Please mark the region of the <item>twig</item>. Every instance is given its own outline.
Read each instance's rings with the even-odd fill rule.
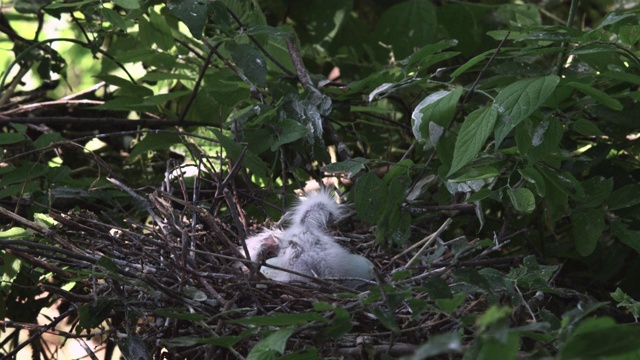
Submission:
[[[510,35],[510,31],[509,30],[498,46],[495,51],[490,58],[485,64],[485,65],[476,78],[474,82],[469,90],[463,99],[463,100],[459,107],[460,109],[466,104],[468,100],[475,91],[475,89],[483,76],[485,71],[487,70],[489,66],[494,60],[497,55]],[[454,115],[454,119],[455,117],[458,115]],[[450,123],[453,124],[453,121]]]
[[[422,255],[428,246],[443,232],[448,228],[452,221],[449,217],[441,226],[437,231],[429,235],[422,240],[413,245],[401,253],[393,257],[392,262],[403,256],[417,247],[423,245],[416,255],[407,263],[407,266],[410,266],[418,257]]]
[[[286,75],[291,77],[295,77],[295,74],[293,73],[282,64],[265,49],[255,38],[255,37],[249,34],[246,34],[247,36],[258,49],[270,60],[283,71]],[[238,25],[242,28],[246,28],[246,26],[242,23],[240,19],[232,10],[227,7],[227,11]]]
[[[562,50],[558,58],[558,62],[556,70],[556,75],[561,77],[564,65],[569,43],[564,41],[561,45]],[[575,15],[577,8],[579,0],[571,0],[570,8],[567,23],[566,25],[568,29],[571,29],[573,26]]]
[[[39,337],[43,334],[56,326],[56,325],[76,311],[75,305],[57,317],[50,323],[42,327],[26,340],[4,355],[0,360],[13,358],[17,353],[25,347],[33,342]]]
[[[193,89],[189,98],[183,109],[183,110],[178,118],[178,122],[181,123],[183,122],[188,112],[198,93],[198,91],[211,61],[213,54],[211,50],[207,56],[203,64],[200,72],[198,78],[195,83]],[[213,47],[219,47],[222,42],[220,42]]]
[[[307,71],[305,67],[300,53],[296,43],[295,38],[291,39],[285,39],[288,50],[293,63],[296,70],[298,79],[304,87],[318,93],[320,92],[315,88]]]

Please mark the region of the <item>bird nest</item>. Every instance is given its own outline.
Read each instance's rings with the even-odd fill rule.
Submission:
[[[430,279],[447,279],[452,268],[464,266],[463,262],[452,262],[451,242],[437,240],[449,221],[413,248],[392,256],[378,247],[370,230],[355,221],[343,221],[332,230],[334,236],[346,247],[369,258],[376,266],[376,278],[361,289],[350,289],[328,279],[311,279],[305,283],[281,283],[265,278],[258,270],[259,264],[244,259],[238,250],[246,223],[241,207],[253,199],[226,191],[220,194],[229,215],[216,217],[207,209],[193,205],[186,193],[181,199],[157,190],[144,199],[122,184],[115,182],[135,197],[152,219],[147,225],[129,219],[126,226],[88,211],[49,212],[58,225],[48,228],[3,209],[2,213],[16,223],[35,232],[40,241],[2,240],[4,250],[34,267],[44,269],[51,276],[34,285],[53,298],[59,299],[60,315],[39,329],[39,333],[50,332],[67,337],[94,338],[108,347],[116,344],[128,358],[156,359],[235,358],[281,354],[301,354],[322,357],[340,356],[348,358],[386,354],[394,357],[412,353],[433,334],[457,329],[461,325],[430,302],[427,289],[420,286]],[[486,256],[486,248],[479,248],[465,241],[469,248],[466,259],[472,262],[475,256]],[[73,325],[67,333],[55,329],[63,320]],[[468,299],[462,307],[478,307],[479,299]],[[24,346],[36,340],[37,336],[19,344]],[[509,259],[501,265],[508,266],[518,259]],[[415,260],[429,257],[428,265]],[[408,264],[419,264],[403,272]]]

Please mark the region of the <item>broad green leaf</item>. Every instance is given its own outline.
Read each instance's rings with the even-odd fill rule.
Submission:
[[[572,124],[573,130],[583,135],[588,136],[604,136],[605,134],[600,130],[596,124],[591,121],[581,118]]]
[[[455,178],[450,179],[450,181],[455,182],[464,182],[472,180],[480,180],[495,177],[499,175],[500,171],[496,167],[490,166],[478,166],[466,169]]]
[[[613,71],[606,71],[601,74],[601,76],[607,78],[616,80],[626,82],[633,84],[640,85],[640,76],[637,75],[629,72]]]
[[[556,76],[551,76],[519,80],[503,89],[496,97],[494,103],[499,115],[498,121],[495,130],[496,148],[498,148],[506,136],[519,124],[528,117],[543,104],[548,97],[552,95],[560,79]]]
[[[171,0],[167,2],[167,8],[181,21],[185,24],[194,38],[199,39],[202,37],[202,33],[207,19],[207,3],[199,0]]]
[[[519,358],[518,351],[520,347],[520,337],[513,330],[499,337],[488,337],[481,341],[478,359],[492,359],[515,360]]]
[[[507,193],[514,207],[517,211],[527,213],[531,213],[535,208],[535,198],[533,194],[529,189],[523,188],[516,189],[508,189]]]
[[[160,133],[156,134],[152,133],[148,133],[143,137],[141,141],[136,144],[131,151],[130,158],[133,159],[140,155],[150,151],[160,150],[164,150],[169,149],[172,144],[180,143],[180,137],[175,134]]]
[[[142,82],[153,82],[167,80],[186,80],[191,81],[194,79],[190,76],[185,74],[175,73],[162,72],[158,71],[153,71],[147,73],[139,79]]]
[[[260,87],[265,87],[266,85],[267,65],[265,60],[261,53],[252,46],[248,44],[241,44],[237,45],[232,43],[227,46],[233,60],[237,66],[241,69],[245,76]]]
[[[599,209],[588,209],[583,211],[577,210],[571,214],[572,233],[574,237],[578,253],[582,256],[588,256],[595,250],[597,243],[602,233],[605,228],[604,215]]]
[[[377,308],[373,309],[373,313],[379,322],[388,329],[392,331],[393,333],[398,334],[400,333],[400,328],[397,323],[392,313],[388,309]]]
[[[613,190],[614,184],[613,178],[605,178],[602,176],[594,176],[582,182],[586,197],[585,201],[580,205],[583,207],[598,207],[607,203],[607,201],[611,196]]]
[[[453,119],[453,117],[459,99],[462,93],[462,87],[457,87],[451,91],[438,91],[428,96],[417,105],[412,114],[412,126],[413,134],[420,143],[430,142],[432,146],[436,145],[439,139],[444,133]]]
[[[640,350],[640,344],[637,340],[640,336],[640,323],[633,323],[631,324],[612,325],[593,329],[589,331],[580,332],[568,339],[566,343],[560,350],[558,359],[590,359],[612,357],[636,352]]]
[[[436,299],[435,302],[438,307],[447,313],[451,314],[461,305],[462,305],[467,298],[467,294],[459,293],[455,297],[448,299]]]
[[[475,56],[469,60],[467,62],[456,69],[451,75],[452,78],[455,78],[464,73],[471,68],[477,64],[481,62],[494,53],[495,53],[495,50],[490,50]]]
[[[466,203],[474,203],[489,197],[490,196],[494,193],[493,191],[487,188],[483,188],[478,191],[474,193],[465,200]]]
[[[387,194],[387,189],[383,181],[376,175],[369,172],[360,177],[357,182],[354,191],[354,199],[356,211],[360,219],[371,224],[376,224],[378,220],[384,211],[386,203]]]
[[[321,330],[319,334],[321,338],[339,338],[350,331],[353,327],[353,326],[349,312],[342,308],[334,308],[334,316],[329,325]]]
[[[640,194],[640,184],[631,184],[618,189],[614,191],[609,199],[608,204],[610,210],[616,210],[637,205],[640,204],[640,196],[637,195]]]
[[[602,104],[608,107],[613,110],[619,111],[624,108],[622,104],[617,100],[613,98],[604,92],[593,87],[585,84],[575,82],[571,82],[567,84],[567,85],[572,87],[585,94],[590,96]]]
[[[112,9],[104,7],[100,7],[100,14],[110,23],[115,27],[123,31],[126,31],[128,26],[127,23],[122,16],[120,16],[117,12]]]
[[[534,167],[552,184],[559,190],[565,194],[577,200],[583,200],[585,196],[584,189],[580,183],[571,173],[563,171],[552,169],[540,164],[535,164]]]
[[[497,110],[492,106],[487,108],[479,109],[468,115],[463,124],[457,138],[451,167],[447,176],[451,175],[460,169],[475,157],[485,143],[492,131],[498,114]]]
[[[461,354],[465,351],[460,334],[456,332],[449,332],[451,333],[440,334],[430,337],[427,343],[419,346],[412,355],[403,357],[402,360],[422,360],[444,354],[449,354],[454,353]]]
[[[122,7],[126,9],[136,9],[140,8],[140,5],[139,0],[113,0],[113,3]]]
[[[433,55],[437,56],[442,54],[437,54],[442,50],[458,45],[458,40],[445,40],[437,43],[424,46],[413,54],[401,63],[405,63],[410,68],[407,70],[411,70],[411,67],[418,65],[421,66],[429,66]]]
[[[30,232],[26,229],[19,227],[12,227],[4,231],[0,231],[0,239],[16,239],[25,238],[30,236]]]
[[[397,59],[402,59],[413,53],[413,49],[434,42],[437,32],[437,24],[436,9],[430,1],[418,0],[408,0],[392,6],[385,11],[377,21],[373,36],[378,41],[392,47],[394,54]]]
[[[348,178],[350,178],[357,174],[362,170],[366,168],[367,159],[359,157],[354,158],[350,159],[340,162],[328,164],[322,167],[321,170],[328,173],[335,174],[342,174]]]
[[[265,338],[259,341],[253,348],[247,357],[247,360],[259,360],[267,358],[272,358],[274,351],[282,355],[287,346],[287,341],[296,328],[289,327],[274,332]]]
[[[527,182],[531,183],[535,187],[537,195],[544,198],[546,192],[546,188],[545,184],[544,179],[540,173],[533,168],[529,167],[530,168],[518,169],[519,172]]]
[[[0,133],[0,145],[5,145],[12,144],[24,141],[26,138],[24,134],[18,133]]]
[[[533,128],[529,138],[530,144],[529,149],[530,163],[534,162],[556,153],[560,150],[559,146],[563,133],[563,127],[560,121],[555,118],[545,118],[540,121],[534,121],[535,128]]]
[[[83,0],[85,1],[71,2],[61,2],[51,3],[44,8],[49,9],[55,9],[73,7],[79,7],[86,4],[97,2],[99,2],[99,0]]]
[[[640,254],[640,231],[636,230],[630,230],[627,225],[618,220],[610,222],[610,227],[611,231],[619,241],[631,248]]]
[[[599,25],[593,31],[601,29],[606,26],[612,25],[626,19],[637,22],[637,15],[630,13],[626,13],[612,12],[606,15],[606,16]]]
[[[90,302],[81,306],[78,310],[78,324],[76,328],[76,334],[80,334],[84,330],[89,331],[96,328],[101,325],[103,321],[109,317],[115,304],[114,300],[102,298],[99,297],[96,302]]]
[[[274,142],[271,145],[271,150],[275,151],[281,146],[301,139],[308,134],[309,131],[308,128],[296,121],[291,119],[283,119],[277,124],[278,132]]]

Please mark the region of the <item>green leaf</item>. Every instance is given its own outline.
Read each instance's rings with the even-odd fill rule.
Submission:
[[[527,213],[531,213],[535,208],[535,198],[533,194],[529,189],[523,188],[519,188],[513,190],[508,188],[507,193],[515,209],[520,212]]]
[[[605,178],[601,176],[594,176],[582,182],[585,191],[586,199],[581,205],[583,207],[598,207],[606,203],[611,197],[614,185],[614,182],[612,178]]]
[[[544,179],[540,173],[533,168],[529,167],[527,168],[517,170],[520,171],[519,172],[527,182],[533,184],[536,190],[537,196],[544,197],[546,192],[546,188]]]
[[[434,357],[438,355],[456,353],[461,354],[465,351],[460,334],[456,332],[452,332],[450,333],[440,334],[430,337],[427,343],[419,346],[412,355],[403,357],[403,360],[421,360]]]
[[[122,7],[126,9],[139,9],[140,5],[139,0],[113,0],[113,3]]]
[[[362,170],[366,168],[367,159],[359,157],[354,158],[350,159],[340,162],[328,164],[322,167],[321,170],[328,173],[333,174],[341,174],[349,178],[350,178],[357,174]]]
[[[252,46],[247,44],[241,44],[237,45],[232,43],[227,45],[227,47],[231,54],[231,56],[236,65],[241,69],[245,76],[260,87],[265,87],[266,85],[267,65],[265,60],[261,53]]]
[[[110,23],[115,27],[123,31],[126,31],[128,26],[127,23],[122,16],[120,16],[115,10],[104,7],[100,7],[100,14]]]
[[[587,331],[577,333],[569,338],[565,345],[561,348],[558,359],[591,359],[618,356],[635,352],[640,351],[640,344],[637,340],[640,336],[640,323],[633,323],[627,324],[607,326],[591,329]]]
[[[618,220],[610,222],[610,228],[613,235],[622,243],[626,245],[634,250],[640,254],[640,231],[636,230],[630,230],[627,225]]]
[[[585,197],[585,193],[581,184],[571,173],[548,168],[540,164],[535,164],[534,167],[552,184],[563,193],[577,200],[583,200]],[[547,192],[549,189],[547,186]]]
[[[373,309],[373,313],[381,324],[391,331],[396,334],[400,334],[400,329],[392,313],[385,309],[376,308]]]
[[[640,184],[631,184],[618,189],[614,191],[609,199],[608,204],[610,210],[617,210],[633,206],[640,204],[640,196],[637,195],[640,194]]]
[[[329,325],[320,331],[320,338],[339,338],[350,331],[353,326],[349,312],[342,308],[335,308],[334,311],[335,314]]]
[[[235,161],[237,161],[242,153],[243,147],[217,129],[211,129],[211,131],[216,137],[229,156]],[[243,162],[244,165],[258,176],[262,178],[266,177],[267,172],[267,168],[263,161],[256,155],[247,149]]]
[[[547,76],[545,77],[533,78],[520,80],[504,88],[495,98],[494,104],[499,114],[498,122],[495,130],[496,148],[498,148],[504,139],[514,128],[528,117],[543,104],[548,97],[553,94],[560,79],[556,76]]]
[[[79,334],[84,330],[89,331],[96,328],[101,325],[103,321],[107,319],[111,313],[113,306],[115,305],[113,300],[100,298],[95,302],[93,302],[82,305],[78,310],[79,321],[76,329],[76,333]]]
[[[460,169],[475,157],[485,143],[492,131],[498,114],[497,110],[492,106],[487,108],[479,109],[468,115],[463,124],[456,141],[452,164],[447,176],[451,175]]]
[[[382,179],[381,179],[376,175],[369,172],[360,177],[357,182],[354,191],[354,199],[356,211],[360,219],[371,224],[376,224],[384,211],[386,203],[387,193],[387,189]]]
[[[281,146],[301,139],[307,135],[309,131],[307,127],[294,120],[290,119],[284,119],[279,121],[277,125],[278,131],[276,139],[271,145],[271,150],[275,151]]]
[[[475,65],[481,62],[493,54],[497,50],[490,50],[475,56],[462,65],[451,74],[451,77],[455,79],[455,78],[464,73]]]
[[[595,250],[597,243],[601,235],[605,228],[604,215],[599,209],[588,209],[583,211],[576,210],[571,215],[572,233],[576,243],[576,249],[581,256],[588,256]]]
[[[439,91],[429,95],[419,103],[412,113],[412,127],[413,133],[417,140],[422,143],[429,142],[433,147],[448,127],[452,120],[459,99],[462,93],[462,87],[457,87],[451,91]]]
[[[283,354],[287,346],[287,341],[295,329],[293,327],[289,327],[273,332],[272,334],[261,340],[255,345],[247,357],[247,360],[259,360],[267,358],[274,358],[273,353]]]
[[[593,87],[589,85],[584,84],[575,82],[571,82],[566,85],[574,88],[583,93],[590,96],[596,100],[609,108],[613,110],[620,111],[624,108],[622,104],[617,100],[613,98],[604,92]]]
[[[436,9],[430,1],[418,0],[410,0],[402,2],[387,9],[380,17],[376,23],[376,27],[372,37],[384,44],[392,46],[393,52],[397,59],[402,59],[412,54],[415,47],[419,47],[429,43],[433,43],[436,38],[437,30],[437,26]]]
[[[572,128],[577,132],[583,135],[588,136],[604,136],[605,134],[600,130],[596,124],[591,121],[582,118],[574,122]]]
[[[519,359],[518,352],[520,345],[520,337],[513,331],[509,331],[509,332],[499,337],[490,337],[481,341],[480,349],[478,359]]]
[[[130,156],[133,159],[140,155],[145,154],[146,152],[158,150],[165,150],[169,149],[171,145],[181,142],[180,138],[177,134],[160,133],[156,134],[152,133],[147,133],[142,139],[142,140],[135,145],[132,150]]]
[[[52,3],[46,6],[45,9],[51,9],[51,10],[55,9],[64,8],[75,7],[79,7],[83,5],[92,3],[97,2],[99,2],[99,0],[83,0],[85,1],[71,2],[60,2]]]
[[[4,231],[0,231],[0,239],[16,239],[25,238],[30,236],[30,232],[27,230],[23,228],[17,227],[12,227]],[[6,268],[5,271],[6,273]]]
[[[18,143],[24,141],[26,138],[24,134],[18,133],[0,133],[0,145],[5,145]]]
[[[207,18],[207,3],[200,0],[169,0],[166,7],[181,21],[185,24],[193,37],[200,40]]]

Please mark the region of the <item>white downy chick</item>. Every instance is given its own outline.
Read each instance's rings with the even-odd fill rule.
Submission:
[[[356,287],[364,282],[354,278],[369,280],[373,278],[373,264],[363,256],[353,254],[337,243],[335,239],[328,233],[327,226],[344,215],[344,209],[332,199],[328,192],[318,192],[310,195],[293,209],[290,226],[282,233],[278,235],[280,248],[277,256],[266,261],[269,264],[307,275],[322,278],[349,278],[342,281],[345,286]],[[286,272],[262,266],[261,272],[266,276],[272,279],[283,282],[296,281],[309,281],[306,278]]]

